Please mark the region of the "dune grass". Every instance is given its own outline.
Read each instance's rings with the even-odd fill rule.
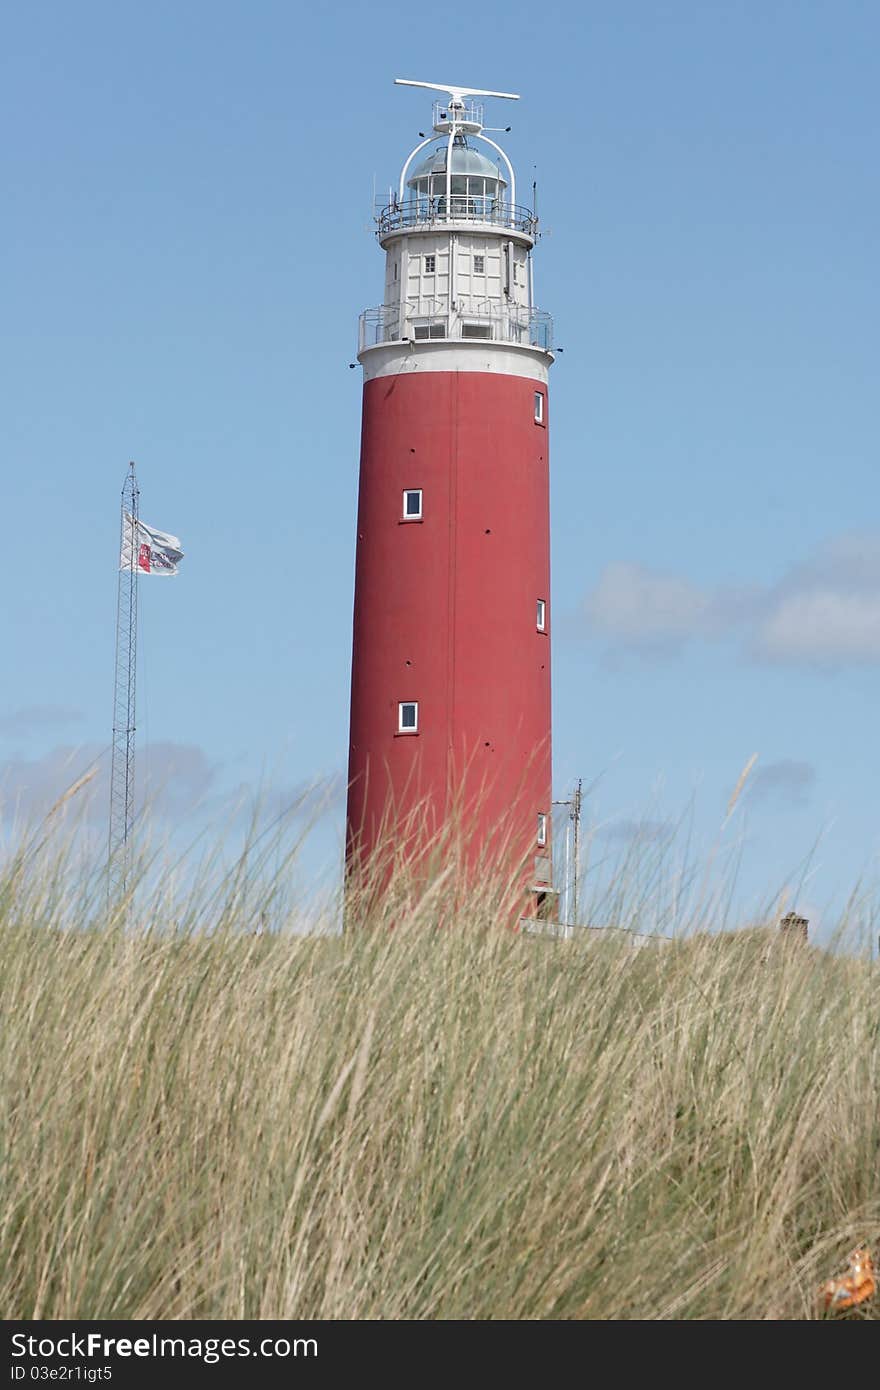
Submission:
[[[0,1306],[8,1318],[785,1318],[816,1317],[816,1286],[839,1269],[856,1243],[880,1243],[880,1017],[876,964],[783,943],[764,930],[697,936],[638,951],[613,940],[553,941],[520,936],[499,925],[499,889],[487,888],[450,914],[448,883],[418,890],[398,880],[366,921],[353,912],[343,938],[257,931],[238,878],[208,899],[161,914],[145,906],[109,919],[96,889],[39,842],[0,874],[2,1081],[0,1085]]]

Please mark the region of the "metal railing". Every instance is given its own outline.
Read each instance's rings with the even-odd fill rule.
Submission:
[[[363,311],[359,317],[358,351],[386,342],[393,341],[398,337],[397,330],[399,311],[396,307],[378,306]]]
[[[547,352],[553,350],[553,320],[549,312],[524,306],[501,306],[470,308],[460,304],[454,313],[434,301],[428,303],[408,305],[402,323],[399,305],[383,305],[365,310],[359,317],[359,351],[384,343],[399,341],[415,342],[440,339],[451,341],[474,339],[510,343],[535,347]]]
[[[537,219],[530,209],[504,202],[494,198],[456,194],[452,194],[448,200],[445,196],[415,199],[388,205],[379,212],[377,219],[379,239],[394,231],[464,222],[476,223],[520,231],[533,238],[537,236]]]
[[[469,99],[451,107],[450,103],[438,100],[433,103],[432,114],[432,123],[435,129],[449,123],[450,109],[458,126],[469,125],[483,128],[483,104]]]

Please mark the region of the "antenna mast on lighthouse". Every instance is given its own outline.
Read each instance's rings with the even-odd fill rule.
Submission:
[[[130,462],[121,495],[120,540],[115,657],[115,677],[110,797],[108,876],[111,903],[125,892],[130,862],[134,809],[138,576],[138,503],[139,495],[134,462]]]

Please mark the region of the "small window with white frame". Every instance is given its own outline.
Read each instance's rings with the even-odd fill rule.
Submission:
[[[546,632],[546,600],[539,598],[536,604],[536,627],[539,632]]]
[[[547,843],[547,826],[548,818],[546,813],[542,812],[538,812],[537,817],[537,845],[540,847],[545,847]]]
[[[544,392],[534,391],[534,420],[536,424],[544,424]]]
[[[434,254],[428,254],[424,256],[425,266],[425,274],[431,274],[435,273],[436,263],[436,258]]]
[[[475,274],[481,275],[485,273],[485,258],[483,254],[475,254],[473,258],[473,270]]]
[[[398,732],[404,734],[414,734],[418,732],[418,702],[414,701],[399,702],[398,711]]]
[[[421,489],[405,489],[403,493],[403,501],[402,518],[406,521],[423,520],[423,495]]]

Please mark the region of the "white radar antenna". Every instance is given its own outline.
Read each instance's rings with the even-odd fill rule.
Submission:
[[[395,85],[406,85],[449,93],[451,105],[462,105],[467,96],[483,96],[516,100],[520,99],[518,94],[505,93],[483,89],[471,89],[445,84],[437,84],[406,79],[395,79]]]
[[[447,171],[447,200],[451,191],[451,149],[457,134],[474,135],[496,150],[507,166],[510,182],[510,202],[514,206],[516,197],[515,176],[511,162],[504,151],[484,133],[482,104],[472,98],[486,97],[519,100],[519,94],[509,93],[397,78],[394,85],[405,85],[445,93],[449,98],[448,104],[435,101],[433,112],[433,128],[435,136],[426,138],[411,153],[402,170],[399,184],[398,199],[403,202],[405,195],[405,180],[414,157],[438,135],[448,136]]]

